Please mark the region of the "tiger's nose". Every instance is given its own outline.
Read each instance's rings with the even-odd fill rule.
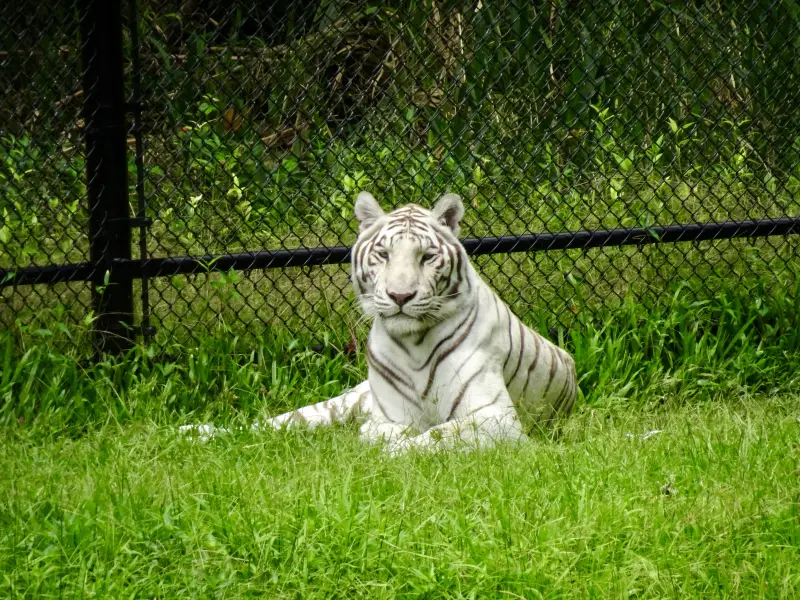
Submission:
[[[397,293],[387,292],[388,296],[400,307],[404,305],[409,301],[416,296],[416,291],[409,293]]]

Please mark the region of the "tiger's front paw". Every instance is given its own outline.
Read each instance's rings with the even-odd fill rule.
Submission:
[[[291,427],[293,421],[290,414],[287,415],[280,415],[260,421],[255,421],[251,426],[251,431],[254,432],[269,430],[283,431]]]
[[[405,455],[411,452],[435,452],[438,448],[436,442],[425,436],[420,435],[418,436],[397,438],[390,441],[384,445],[383,452],[388,455],[394,457]]]
[[[220,433],[228,433],[227,429],[218,428],[211,424],[202,424],[198,425],[185,425],[179,427],[179,432],[181,435],[185,435],[191,439],[196,439],[202,443],[208,442],[210,440]]]
[[[413,446],[412,442],[407,438],[399,438],[384,443],[382,450],[383,454],[392,457],[401,456],[408,453]]]

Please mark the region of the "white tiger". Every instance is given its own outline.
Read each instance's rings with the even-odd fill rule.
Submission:
[[[490,445],[500,439],[524,440],[533,428],[545,426],[570,414],[579,393],[574,361],[569,354],[524,325],[476,272],[457,236],[464,211],[461,199],[452,193],[442,196],[431,211],[411,203],[387,214],[369,192],[360,193],[355,203],[355,215],[361,228],[352,252],[351,282],[364,314],[373,320],[367,346],[368,379],[342,395],[271,418],[255,428],[267,425],[278,428],[296,425],[315,427],[359,418],[361,438],[370,442],[386,441],[389,453],[396,454],[407,450],[450,447],[460,441],[475,445]],[[213,427],[202,425],[205,437],[213,433]]]

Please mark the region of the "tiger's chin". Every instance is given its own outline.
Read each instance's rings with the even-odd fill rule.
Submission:
[[[382,324],[388,333],[396,337],[403,337],[407,336],[418,335],[426,331],[432,327],[433,323],[429,318],[414,316],[399,312],[391,315],[381,315],[380,317]]]

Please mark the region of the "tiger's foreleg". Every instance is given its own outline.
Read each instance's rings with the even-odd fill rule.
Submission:
[[[301,426],[309,428],[347,422],[361,415],[370,413],[372,395],[368,381],[364,381],[346,392],[336,397],[275,416],[262,422],[256,422],[250,427],[253,432],[269,427],[280,429]]]
[[[467,417],[457,418],[435,426],[418,435],[411,437],[399,437],[391,441],[385,448],[390,455],[403,454],[413,449],[428,451],[436,451],[461,448],[465,449],[488,448],[503,440],[511,441],[527,439],[513,408],[503,411],[492,409],[480,410]]]
[[[364,381],[346,392],[328,400],[287,412],[261,422],[256,421],[251,427],[251,431],[261,431],[268,427],[279,429],[294,427],[301,425],[311,428],[322,425],[329,425],[346,422],[362,413],[369,413],[372,395],[370,390],[368,381]],[[199,425],[186,425],[179,428],[180,433],[194,437],[202,441],[207,441],[221,434],[231,433],[229,429],[217,427],[209,423]]]
[[[523,440],[527,438],[524,432],[516,410],[503,381],[498,379],[490,385],[481,385],[452,408],[450,416],[446,421],[412,437],[399,438],[390,442],[386,449],[389,454],[394,455],[402,454],[414,449],[428,451],[436,451],[461,447],[471,449],[478,447],[490,447],[503,440]]]
[[[377,419],[374,414],[362,424],[360,431],[360,439],[370,444],[376,444],[384,442],[391,444],[394,443],[400,443],[409,437],[408,433],[409,427],[404,424],[390,422],[377,417]]]
[[[359,418],[362,422],[360,428],[360,440],[372,444],[389,443],[407,437],[409,428],[407,424],[390,421],[382,407],[378,406],[367,380],[357,386],[337,397],[276,416],[261,423],[255,423],[251,429],[258,430],[268,426],[279,429],[301,426],[309,428],[347,422]]]

